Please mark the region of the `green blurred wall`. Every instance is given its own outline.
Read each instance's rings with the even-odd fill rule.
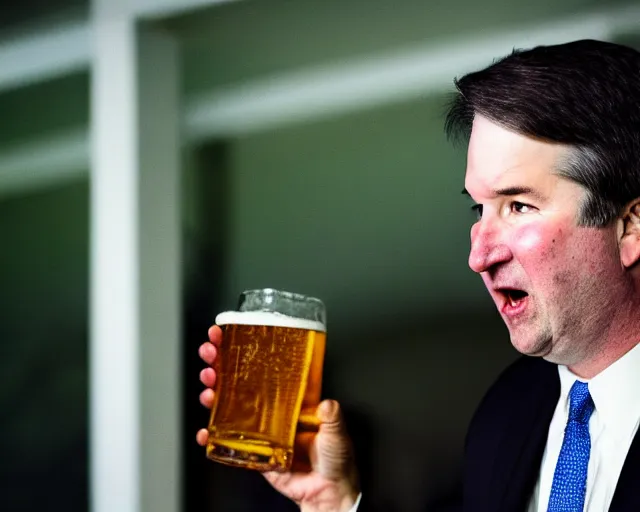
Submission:
[[[0,502],[3,510],[39,510],[46,501],[50,510],[86,510],[88,491],[88,422],[88,189],[86,181],[76,183],[0,201],[0,373],[3,381],[0,390],[0,418],[3,452],[0,464]]]
[[[447,143],[442,131],[444,98],[438,97],[420,102],[401,104],[321,122],[300,125],[242,138],[231,144],[229,196],[232,210],[223,221],[229,234],[226,256],[228,262],[226,294],[232,296],[245,287],[270,285],[293,288],[320,295],[332,304],[331,320],[340,321],[354,314],[388,320],[402,318],[404,310],[411,314],[420,309],[443,310],[454,304],[473,305],[483,294],[480,283],[465,266],[469,227],[473,218],[468,203],[461,194],[464,184],[464,151],[455,152]],[[349,315],[341,314],[340,310],[350,310]]]

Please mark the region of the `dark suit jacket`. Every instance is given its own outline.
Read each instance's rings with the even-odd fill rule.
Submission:
[[[509,367],[499,378],[484,397],[471,422],[466,438],[463,479],[459,501],[446,510],[470,512],[522,512],[526,510],[538,478],[549,427],[560,393],[560,384],[557,367],[538,358],[522,357]],[[640,512],[640,431],[636,435],[626,458],[609,511],[614,512]],[[366,493],[364,493],[359,512],[367,511]],[[375,511],[375,504],[371,502],[371,509]]]

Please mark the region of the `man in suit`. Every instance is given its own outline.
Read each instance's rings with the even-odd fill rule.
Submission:
[[[480,404],[468,430],[460,497],[451,510],[516,512],[621,511],[640,510],[640,437],[637,433],[640,411],[640,53],[626,47],[597,41],[582,41],[515,52],[485,69],[456,80],[457,93],[447,116],[446,130],[452,138],[468,142],[465,192],[472,199],[478,220],[472,226],[469,264],[482,278],[508,328],[513,346],[524,355],[500,376]],[[322,424],[310,451],[314,469],[309,473],[264,474],[275,489],[294,500],[303,511],[367,511],[367,494],[360,492],[355,464],[337,402],[326,400],[317,411]],[[211,365],[221,342],[221,330],[214,326],[209,331],[210,342],[201,346],[200,356]],[[200,376],[206,388],[200,402],[210,407],[214,394],[215,372],[207,367]],[[196,435],[200,445],[206,442],[206,429]]]

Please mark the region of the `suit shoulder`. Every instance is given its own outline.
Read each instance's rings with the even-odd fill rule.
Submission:
[[[526,388],[531,385],[531,379],[544,380],[548,380],[557,377],[557,365],[548,362],[538,357],[524,356],[520,356],[502,372],[491,387],[489,392],[514,392],[517,390],[516,386],[523,386]]]
[[[495,420],[498,411],[507,411],[511,408],[526,402],[523,398],[531,393],[538,393],[557,384],[558,379],[557,366],[538,357],[520,356],[501,373],[486,393],[479,406],[474,417],[473,423],[481,421],[484,416],[489,415]]]

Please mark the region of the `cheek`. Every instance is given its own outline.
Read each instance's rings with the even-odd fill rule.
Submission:
[[[544,295],[555,294],[564,294],[572,281],[569,268],[573,268],[571,261],[572,255],[567,252],[567,241],[564,237],[565,230],[557,226],[531,225],[522,228],[516,235],[514,242],[518,259],[536,291]]]
[[[601,232],[575,230],[571,226],[532,224],[519,229],[514,235],[513,239],[514,254],[531,280],[542,289],[554,290],[559,293],[564,293],[586,277],[607,274],[607,263],[612,260],[604,254],[608,248]]]
[[[523,227],[515,233],[514,240],[514,249],[520,259],[529,260],[547,260],[555,258],[562,249],[560,245],[563,239],[563,232],[562,228],[556,227],[552,228],[548,226],[540,225],[529,225]]]

